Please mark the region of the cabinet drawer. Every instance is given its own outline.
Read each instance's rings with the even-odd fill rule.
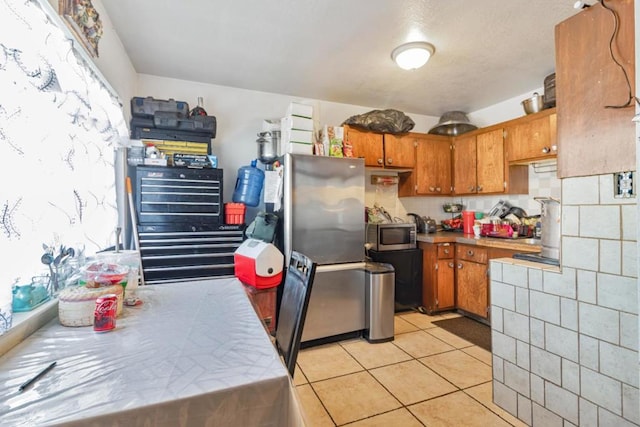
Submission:
[[[456,245],[456,258],[459,260],[464,260],[479,263],[486,264],[488,258],[487,253],[487,249],[476,246],[470,245]]]
[[[174,222],[217,224],[222,224],[222,188],[223,182],[222,169],[199,169],[138,166],[136,174],[136,200],[138,219],[139,224]]]
[[[454,245],[448,243],[437,244],[437,258],[440,259],[449,259],[454,257]]]
[[[217,225],[156,224],[158,225],[138,225],[138,232],[140,244],[142,264],[145,282],[150,284],[164,282],[213,277],[230,276],[234,275],[234,255],[236,250],[242,243],[244,236],[244,225]]]

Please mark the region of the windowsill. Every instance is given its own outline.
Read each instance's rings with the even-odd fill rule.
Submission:
[[[5,354],[40,328],[53,319],[58,315],[58,299],[53,299],[30,311],[26,312],[13,313],[12,322],[12,327],[0,337],[0,356]]]

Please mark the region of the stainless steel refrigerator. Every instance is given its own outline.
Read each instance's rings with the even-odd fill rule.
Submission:
[[[292,249],[302,253],[318,263],[302,338],[303,342],[359,331],[365,329],[365,223],[364,218],[365,168],[363,159],[287,154],[284,159],[284,242],[285,256],[288,261]]]

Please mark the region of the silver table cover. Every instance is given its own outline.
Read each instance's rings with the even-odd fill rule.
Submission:
[[[114,331],[96,334],[91,327],[63,327],[55,318],[0,359],[0,426],[76,425],[103,426],[304,426],[303,414],[296,398],[296,392],[285,368],[237,278],[212,280],[153,285],[139,288],[138,292],[144,304],[137,307],[125,307]],[[53,361],[58,361],[55,367],[23,392],[19,392],[19,386]]]

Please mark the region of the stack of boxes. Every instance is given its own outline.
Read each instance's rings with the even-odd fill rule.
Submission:
[[[282,149],[284,153],[301,154],[313,154],[314,138],[313,106],[309,105],[293,102],[289,105],[286,116],[281,121],[281,135]]]

